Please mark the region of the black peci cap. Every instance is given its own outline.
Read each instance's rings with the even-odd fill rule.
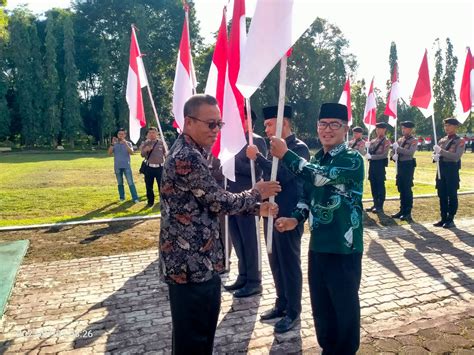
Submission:
[[[409,121],[404,121],[400,123],[402,127],[410,128],[414,128],[415,126],[415,124],[413,122]]]
[[[461,121],[460,123],[456,118],[447,118],[442,121],[446,124],[449,124],[457,126],[461,125]]]
[[[385,129],[389,126],[386,125],[388,124],[384,122],[378,122],[380,123],[376,123],[375,127],[377,128],[381,128]]]
[[[278,106],[269,106],[264,108],[263,109],[262,111],[263,113],[264,120],[268,119],[277,118]],[[284,105],[284,110],[283,117],[290,119],[292,118],[292,107],[288,105]]]
[[[340,119],[344,121],[348,121],[348,115],[347,106],[337,103],[324,103],[321,107],[319,117],[319,119],[330,118]]]
[[[363,133],[363,129],[359,126],[357,126],[353,128],[352,131],[355,132],[359,133]]]

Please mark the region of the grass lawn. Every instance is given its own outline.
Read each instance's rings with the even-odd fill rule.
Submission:
[[[142,176],[137,173],[142,158],[137,154],[132,157],[132,170],[141,202],[136,204],[130,201],[130,194],[126,185],[127,201],[119,203],[115,176],[113,172],[113,158],[108,156],[104,150],[95,152],[28,152],[0,153],[0,226],[48,223],[92,219],[154,214],[159,212],[159,206],[155,205],[152,209],[146,208],[145,186]],[[416,152],[418,165],[415,175],[415,194],[435,193],[434,183],[435,165],[431,163],[431,154],[427,152]],[[463,156],[461,175],[461,191],[474,190],[474,154],[469,152]],[[395,170],[391,162],[387,170],[387,196],[399,196],[394,182]],[[370,188],[366,180],[364,198],[370,198]]]

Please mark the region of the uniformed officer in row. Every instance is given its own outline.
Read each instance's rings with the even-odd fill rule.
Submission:
[[[277,298],[273,307],[261,314],[261,320],[264,321],[277,318],[281,318],[275,325],[274,329],[276,333],[285,333],[294,327],[299,319],[301,311],[302,283],[303,279],[301,265],[301,240],[304,229],[304,222],[300,222],[293,230],[283,232],[273,229],[273,236],[272,253],[268,255],[276,290]],[[277,178],[282,188],[275,200],[279,207],[278,217],[290,217],[293,210],[297,205],[298,201],[302,198],[304,181],[299,178],[280,162],[278,165]],[[311,155],[305,143],[298,139],[292,131],[291,125],[292,113],[291,106],[285,105],[282,132],[282,137],[285,141],[287,147],[308,161]],[[256,161],[256,165],[263,170],[263,176],[265,180],[270,180],[272,165],[272,155],[266,157],[264,152],[259,151],[256,146],[249,146],[247,150],[247,157]],[[265,132],[268,138],[276,136],[277,105],[263,108]],[[267,233],[267,226],[265,222],[265,233]]]
[[[455,228],[454,217],[458,208],[458,201],[457,192],[460,182],[459,171],[461,167],[461,157],[464,151],[465,142],[461,137],[456,134],[458,126],[461,124],[456,118],[448,118],[444,120],[444,129],[447,135],[439,140],[438,144],[433,147],[434,151],[433,162],[439,162],[439,171],[440,177],[437,172],[436,181],[436,187],[440,203],[441,220],[434,224],[435,227]]]
[[[361,127],[357,126],[352,129],[353,135],[353,139],[349,141],[348,146],[349,148],[357,150],[363,156],[365,156],[367,151],[366,148],[364,139],[362,138],[363,130]]]
[[[369,142],[366,142],[366,146],[368,150],[367,154],[365,156],[369,161],[369,167],[368,176],[370,183],[374,206],[366,209],[367,212],[383,213],[383,207],[386,196],[385,179],[386,181],[386,167],[388,164],[388,153],[390,145],[390,141],[386,137],[387,124],[384,122],[380,122],[376,124],[376,137]]]
[[[392,146],[391,158],[397,165],[396,185],[400,194],[400,211],[390,216],[393,218],[399,218],[405,221],[411,222],[412,218],[411,213],[413,205],[413,190],[412,192],[414,174],[416,163],[414,156],[417,149],[418,141],[412,134],[414,123],[410,121],[401,122],[402,132],[402,137],[397,140]]]

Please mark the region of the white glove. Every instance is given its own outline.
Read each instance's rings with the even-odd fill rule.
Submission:
[[[435,154],[439,154],[441,151],[442,150],[440,146],[438,145],[434,145],[433,149],[434,149]]]
[[[395,141],[392,145],[392,149],[396,151],[399,147],[398,143],[396,142]]]
[[[433,162],[439,162],[440,155],[438,154],[433,154],[432,158],[433,160]]]
[[[370,141],[366,141],[365,144],[365,148],[369,149],[371,144]]]
[[[398,154],[395,153],[392,157],[393,161],[396,161],[394,162],[398,161]]]
[[[368,160],[372,159],[371,158],[371,154],[370,153],[366,153],[365,158]]]

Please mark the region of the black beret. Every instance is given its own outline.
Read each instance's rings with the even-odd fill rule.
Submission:
[[[353,128],[352,131],[354,132],[363,133],[363,129],[359,126],[357,126]]]
[[[376,123],[376,128],[382,128],[386,129],[387,127],[387,123],[383,122],[378,122],[380,123]]]
[[[411,128],[415,127],[415,124],[413,122],[409,121],[405,121],[400,123],[402,127]]]
[[[344,121],[348,121],[348,115],[347,106],[337,103],[324,103],[321,107],[319,117],[319,119],[330,118],[340,119]]]
[[[262,113],[263,111],[263,116],[265,120],[268,119],[277,118],[278,106],[269,106],[264,108],[263,107]],[[288,105],[284,105],[284,110],[283,117],[290,119],[292,118],[292,107]]]
[[[461,125],[461,121],[460,123],[456,118],[447,118],[442,121],[446,124],[449,124],[458,126]]]

